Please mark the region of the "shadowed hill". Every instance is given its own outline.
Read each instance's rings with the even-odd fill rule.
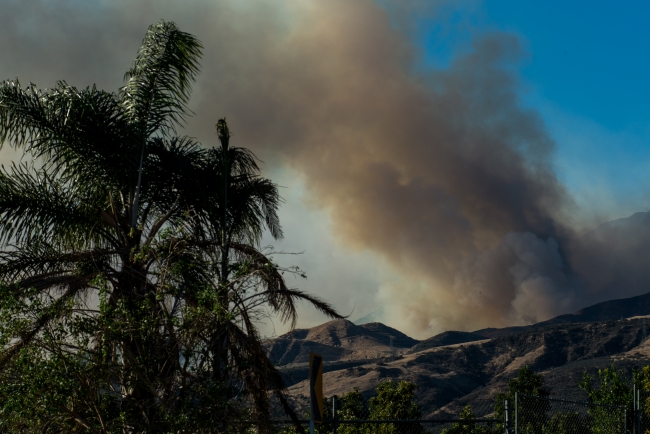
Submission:
[[[646,315],[650,315],[650,293],[624,299],[612,300],[596,304],[582,309],[572,314],[565,314],[542,322],[527,326],[509,327],[499,329],[491,328],[478,330],[472,333],[488,338],[492,338],[510,335],[516,333],[537,329],[551,325],[574,323],[609,321]]]
[[[309,352],[321,354],[326,362],[356,359],[373,359],[378,357],[389,356],[400,350],[409,349],[419,342],[398,331],[380,323],[371,323],[360,325],[356,325],[347,320],[334,320],[308,330],[300,329],[292,331],[277,338],[264,341],[264,347],[272,362],[277,365],[283,365],[301,363],[307,363]]]
[[[447,331],[422,341],[412,347],[408,352],[413,353],[425,350],[431,348],[439,347],[458,344],[472,342],[485,339],[484,336],[474,333],[458,331]]]

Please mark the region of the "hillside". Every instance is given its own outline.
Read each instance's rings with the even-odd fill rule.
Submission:
[[[369,323],[361,325],[356,325],[346,320],[334,320],[310,329],[298,329],[274,339],[264,341],[264,347],[272,362],[277,365],[283,365],[307,363],[309,352],[315,352],[322,355],[326,362],[331,362],[372,359],[391,356],[412,347],[419,342],[397,330],[380,323]]]
[[[572,323],[595,322],[609,321],[646,315],[650,314],[650,293],[633,297],[602,302],[582,309],[572,314],[565,314],[542,322],[527,326],[509,327],[499,329],[493,328],[482,329],[473,332],[474,334],[489,338],[504,336],[529,330],[537,329],[553,325]]]
[[[416,353],[427,349],[464,343],[477,341],[486,339],[484,338],[486,337],[476,333],[457,331],[447,331],[434,336],[420,342],[409,349],[408,353]]]
[[[554,394],[576,399],[586,398],[577,386],[585,370],[594,376],[597,370],[613,364],[628,369],[650,365],[650,340],[646,341],[646,322],[650,323],[650,301],[650,293],[639,296],[604,302],[530,326],[480,330],[475,332],[448,331],[422,341],[417,341],[394,329],[377,322],[357,325],[345,320],[332,321],[310,329],[296,330],[264,343],[267,352],[282,373],[288,388],[287,393],[298,404],[307,401],[308,355],[310,351],[322,354],[325,360],[324,389],[326,395],[342,395],[356,388],[367,395],[383,380],[407,380],[418,384],[417,399],[427,417],[455,414],[470,402],[478,413],[490,412],[496,393],[504,391],[508,380],[516,375],[517,370],[527,364],[543,375]]]
[[[428,417],[454,413],[467,403],[478,405],[482,402],[487,404],[482,411],[488,411],[497,392],[504,390],[507,380],[516,375],[517,370],[527,364],[536,371],[543,373],[554,393],[584,399],[577,388],[577,384],[584,370],[592,373],[615,362],[622,367],[641,366],[650,363],[650,344],[642,342],[644,323],[643,317],[607,322],[550,325],[505,336],[464,343],[426,348],[419,351],[415,348],[402,354],[371,359],[354,360],[352,347],[341,348],[349,352],[346,359],[332,360],[326,365],[323,384],[326,396],[345,394],[355,388],[368,395],[383,380],[407,380],[418,384],[417,399]],[[307,363],[297,363],[280,368],[289,386],[288,394],[298,401],[307,401]],[[326,323],[314,334],[329,340],[329,331],[354,330],[347,325]],[[299,335],[307,337],[311,331],[301,331]]]

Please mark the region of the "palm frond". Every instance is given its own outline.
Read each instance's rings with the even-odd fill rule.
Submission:
[[[232,243],[231,247],[249,261],[256,275],[260,277],[265,290],[257,292],[247,298],[250,299],[263,299],[269,305],[273,312],[278,315],[283,322],[289,322],[291,329],[295,328],[297,318],[296,301],[306,301],[313,305],[320,312],[333,319],[341,319],[345,317],[337,313],[331,305],[303,291],[288,288],[281,273],[268,257],[252,246],[244,244]]]
[[[206,151],[194,139],[187,137],[174,137],[170,138],[152,138],[147,145],[147,156],[143,165],[142,188],[141,193],[142,213],[152,212],[158,216],[167,214],[172,207],[177,205],[179,210],[186,212],[196,206],[196,195],[203,188],[197,175],[197,171],[201,170],[201,163],[204,159]]]
[[[30,276],[16,283],[17,288],[27,289],[28,288],[43,291],[52,289],[57,290],[64,290],[67,288],[73,288],[78,292],[82,292],[89,287],[89,282],[99,274],[99,271],[90,272],[90,274],[84,275],[78,275],[73,272],[76,270],[67,270],[67,272],[59,272],[48,274]]]
[[[221,228],[224,224],[228,228],[229,238],[226,242],[232,241],[257,245],[265,229],[269,230],[275,239],[281,239],[283,235],[277,212],[282,200],[274,183],[259,176],[259,168],[254,154],[245,148],[230,147],[227,151],[221,148],[208,150],[194,175],[195,181],[191,192],[186,193],[197,216],[197,222],[216,239],[221,236]],[[226,213],[226,222],[223,222],[223,187],[225,166],[229,167],[227,190],[228,201]],[[229,163],[224,165],[224,159]]]
[[[192,85],[199,68],[198,60],[201,55],[202,44],[193,36],[180,31],[173,22],[162,21],[149,27],[132,67],[125,74],[126,83],[120,91],[125,111],[131,122],[139,126],[141,137],[148,137],[157,131],[174,131],[177,125],[181,124],[189,111],[187,107]]]
[[[87,251],[71,252],[62,252],[49,244],[34,243],[20,246],[11,246],[13,250],[0,252],[0,281],[7,283],[21,281],[23,287],[37,280],[71,272],[76,269],[85,272],[91,270],[104,271],[111,263],[117,251],[95,249]]]
[[[139,151],[139,144],[133,144],[132,129],[124,120],[122,110],[116,95],[101,91],[94,87],[80,90],[59,81],[54,89],[42,91],[31,84],[22,89],[19,80],[3,82],[0,86],[0,143],[7,141],[14,147],[23,148],[35,158],[41,158],[66,178],[76,180],[88,188],[125,185],[129,180],[125,178],[124,169],[137,167],[137,159],[133,150]]]
[[[33,244],[49,245],[62,244],[79,250],[92,243],[101,243],[114,241],[107,225],[97,218],[104,204],[81,201],[75,185],[71,186],[54,177],[46,169],[37,170],[24,165],[12,165],[12,171],[0,170],[0,243]],[[92,201],[97,198],[87,198]]]
[[[275,184],[267,179],[255,177],[241,177],[231,184],[229,207],[232,224],[232,230],[235,234],[239,234],[238,238],[251,244],[258,244],[263,234],[263,230],[267,228],[275,239],[282,239],[283,234],[277,213],[281,200]]]
[[[245,382],[246,388],[256,404],[258,422],[268,422],[269,416],[268,395],[269,391],[275,395],[286,415],[290,417],[299,433],[305,433],[298,416],[288,402],[283,392],[285,385],[281,375],[269,359],[258,336],[249,331],[255,329],[247,318],[249,333],[245,332],[233,324],[229,324],[229,349],[233,358],[233,365],[236,369],[236,375]]]

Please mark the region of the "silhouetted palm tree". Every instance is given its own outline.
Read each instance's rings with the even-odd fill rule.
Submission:
[[[233,411],[249,408],[260,418],[268,417],[268,391],[282,389],[282,380],[263,352],[256,324],[262,315],[273,314],[296,325],[296,300],[306,300],[330,317],[340,317],[328,304],[298,290],[287,288],[280,268],[258,247],[265,229],[277,239],[283,237],[276,210],[281,201],[275,184],[261,177],[252,152],[229,145],[230,134],[224,118],[216,124],[221,146],[207,150],[190,138],[176,135],[189,111],[187,105],[202,48],[200,42],[168,21],[150,26],[132,68],[125,75],[126,84],[115,94],[89,87],[81,90],[59,81],[54,89],[41,91],[31,84],[23,88],[17,79],[0,84],[0,139],[32,157],[34,162],[16,164],[0,173],[0,277],[3,283],[0,306],[0,366],[2,370],[0,393],[16,426],[29,427],[33,417],[44,418],[39,423],[75,432],[110,432],[118,428],[133,432],[167,432],[179,423],[201,429],[227,419]],[[29,379],[28,361],[51,373],[37,384]],[[50,395],[50,381],[65,385],[58,395],[70,397],[58,401]],[[32,390],[22,405],[16,405],[16,390]],[[30,404],[47,410],[29,409]]]

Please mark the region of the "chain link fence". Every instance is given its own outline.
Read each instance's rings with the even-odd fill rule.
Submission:
[[[650,434],[650,391],[639,390],[635,388],[634,401],[634,406],[635,412],[633,434]]]
[[[341,402],[334,398],[328,401],[332,409],[332,424],[323,427],[325,432],[331,432],[337,434],[422,434],[426,433],[437,434],[481,434],[496,433],[502,425],[502,420],[493,417],[494,409],[494,402],[476,406],[468,405],[453,413],[451,409],[443,409],[428,415],[421,415],[418,409],[404,407],[400,408],[378,408],[382,403],[358,395],[356,399]],[[400,413],[404,418],[386,417]]]
[[[515,413],[511,419],[514,423],[513,430],[515,434],[624,434],[628,432],[627,422],[628,418],[626,406],[622,406],[575,401],[553,398],[517,394],[514,405],[508,410]]]
[[[323,424],[315,424],[315,434],[450,434],[503,434],[503,423],[490,419],[461,420],[457,419],[441,420],[370,420],[326,420]],[[271,432],[278,434],[294,434],[300,432],[292,421],[272,421],[272,427]],[[304,433],[309,433],[309,420],[301,420],[300,425]],[[255,424],[249,424],[244,431],[249,433],[261,431]]]
[[[444,407],[428,415],[422,415],[417,407],[401,406],[397,408],[383,408],[382,403],[358,394],[351,394],[344,401],[333,397],[324,399],[323,423],[315,424],[315,434],[482,434],[503,433],[504,425],[502,418],[494,418],[494,401],[479,402],[474,405],[465,405],[459,408],[453,407]],[[274,420],[272,431],[279,434],[294,434],[300,431],[290,420]],[[292,403],[297,414],[308,417],[307,402],[297,401]],[[300,424],[305,433],[309,432],[309,419],[301,419]],[[395,414],[403,416],[395,419]],[[386,417],[393,414],[392,418]]]
[[[635,391],[634,411],[628,411],[626,406],[593,403],[546,397],[516,394],[514,402],[508,401],[504,403],[505,411],[504,417],[495,417],[494,410],[479,404],[474,410],[471,405],[465,405],[460,412],[451,413],[452,407],[443,408],[420,419],[382,419],[377,417],[377,409],[372,407],[372,400],[361,397],[356,401],[341,403],[335,397],[326,399],[323,423],[315,425],[315,434],[541,434],[650,434],[650,392]],[[223,432],[247,434],[288,434],[309,433],[308,412],[302,412],[299,427],[289,419],[277,419],[268,424],[245,423],[230,426]]]

